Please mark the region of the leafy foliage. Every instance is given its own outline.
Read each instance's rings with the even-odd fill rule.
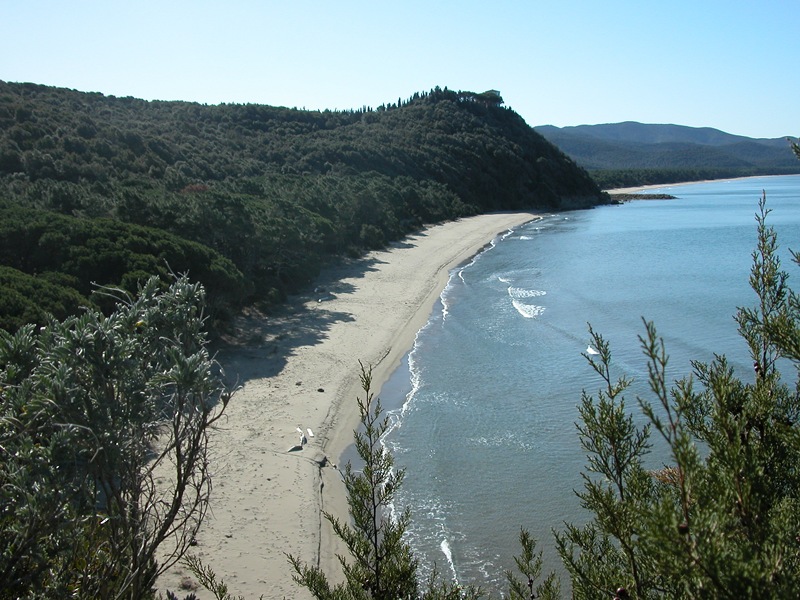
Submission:
[[[514,559],[518,571],[526,580],[522,580],[511,570],[507,571],[506,576],[509,586],[507,597],[511,600],[528,600],[538,598],[544,600],[554,600],[560,596],[560,585],[555,573],[548,574],[543,581],[539,581],[542,575],[542,551],[536,551],[536,541],[527,530],[521,529],[519,539],[522,553]]]
[[[42,324],[46,322],[49,315],[62,319],[79,312],[82,308],[92,306],[92,302],[71,287],[62,285],[58,282],[59,277],[51,278],[45,275],[39,277],[27,274],[10,267],[0,266],[0,330],[15,331],[24,325],[30,323]]]
[[[157,576],[183,556],[205,515],[210,488],[207,447],[209,431],[222,414],[231,396],[220,384],[207,351],[203,323],[204,289],[182,277],[162,292],[158,278],[150,278],[135,299],[121,291],[105,290],[117,299],[117,309],[106,318],[94,309],[62,321],[52,320],[38,330],[29,324],[12,334],[0,331],[0,455],[0,598],[148,598]]]
[[[100,250],[116,264],[95,265],[108,276],[95,275],[96,281],[126,287],[143,272],[152,274],[181,261],[163,248],[131,248],[124,242],[132,236],[147,237],[120,224],[146,226],[184,239],[171,238],[173,246],[193,242],[207,247],[205,258],[195,252],[185,267],[208,287],[211,308],[223,313],[251,302],[274,303],[314,278],[321,264],[333,255],[357,254],[395,240],[425,224],[494,210],[535,208],[554,209],[585,207],[608,201],[588,175],[532,129],[492,91],[479,94],[436,89],[393,104],[353,111],[308,111],[248,104],[210,106],[181,102],[149,102],[35,85],[0,82],[0,199],[10,208],[36,209],[77,218],[87,223],[51,222],[67,230],[84,227],[111,233],[111,220],[121,231]],[[44,213],[16,213],[2,234],[9,239],[25,233],[24,220],[45,221]],[[41,253],[80,242],[50,232]],[[86,297],[85,282],[59,282]],[[205,260],[216,265],[213,277],[200,272]],[[124,256],[133,249],[141,266],[127,264]],[[224,281],[219,270],[227,270],[240,283]],[[211,250],[232,262],[226,267]],[[7,316],[5,322],[16,323],[20,317]],[[14,267],[31,276],[40,274]],[[8,265],[0,252],[0,265]]]
[[[172,268],[177,272],[191,271],[213,294],[215,304],[210,307],[216,316],[235,303],[238,296],[247,292],[243,277],[233,263],[208,247],[162,231],[107,219],[80,219],[43,210],[0,205],[0,253],[3,257],[3,285],[0,298],[10,303],[16,300],[23,304],[22,308],[4,315],[10,324],[25,322],[43,323],[47,311],[61,318],[74,313],[77,306],[92,306],[113,309],[113,304],[104,307],[102,298],[91,298],[92,292],[100,285],[117,285],[132,293],[153,275],[160,275],[166,282]],[[34,290],[43,291],[43,297],[25,294]]]

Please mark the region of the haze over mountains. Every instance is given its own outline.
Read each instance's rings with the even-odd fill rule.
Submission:
[[[625,185],[760,175],[799,173],[800,165],[791,150],[791,144],[787,138],[759,139],[730,134],[713,128],[699,128],[667,124],[644,124],[636,121],[611,124],[587,125],[560,128],[550,125],[538,126],[534,129],[557,146],[581,166],[588,169],[601,186]]]

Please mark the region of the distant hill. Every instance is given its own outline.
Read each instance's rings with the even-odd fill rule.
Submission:
[[[439,88],[377,107],[345,111],[309,111],[252,104],[210,106],[186,102],[144,101],[37,85],[0,82],[0,250],[0,328],[13,329],[23,320],[41,320],[45,310],[62,317],[79,306],[102,303],[90,294],[94,283],[116,285],[132,291],[147,274],[186,271],[206,285],[215,318],[252,303],[266,308],[309,282],[332,256],[355,256],[399,238],[427,224],[490,211],[513,209],[557,210],[586,207],[609,201],[589,175],[503,104],[499,92],[458,92]]]
[[[644,124],[633,121],[613,124],[587,125],[561,128],[549,125],[539,126],[534,128],[579,164],[588,170],[603,188],[645,184],[771,174],[800,173],[800,163],[791,151],[791,144],[786,138],[758,139],[735,135],[711,128],[697,128],[675,125]]]

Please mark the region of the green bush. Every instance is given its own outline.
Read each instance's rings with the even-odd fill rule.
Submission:
[[[62,321],[50,319],[40,328],[25,324],[13,334],[0,330],[0,540],[0,598],[124,598],[135,600],[152,597],[156,577],[183,556],[205,515],[210,487],[207,453],[208,432],[226,408],[230,395],[222,386],[207,351],[203,323],[204,288],[181,277],[164,291],[157,277],[149,279],[135,299],[121,291],[105,290],[117,300],[117,309],[107,317],[92,309]]]

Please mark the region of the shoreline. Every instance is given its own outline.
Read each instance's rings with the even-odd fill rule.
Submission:
[[[412,347],[417,333],[425,324],[448,281],[451,270],[477,254],[499,234],[539,217],[533,212],[505,212],[471,217],[430,227],[359,259],[325,269],[315,282],[315,293],[294,297],[280,313],[269,317],[248,314],[236,325],[250,345],[222,349],[217,356],[228,378],[240,382],[222,425],[212,436],[214,488],[208,514],[192,551],[226,583],[233,596],[311,598],[310,594],[293,582],[286,552],[312,565],[319,565],[333,582],[340,580],[340,567],[335,554],[344,552],[323,516],[323,510],[343,519],[348,515],[345,488],[334,464],[353,441],[353,432],[359,421],[355,397],[361,397],[358,360],[373,367],[373,392],[378,393]],[[192,590],[192,576],[179,564],[159,578],[159,591],[168,589],[180,595],[193,590],[200,600],[214,597],[202,589]],[[287,452],[298,440],[297,426],[314,431],[303,451]]]
[[[694,184],[701,184],[717,182],[735,181],[749,179],[775,177],[784,177],[787,175],[754,175],[752,176],[738,177],[689,181],[661,184],[652,184],[622,188],[607,189],[603,191],[609,194],[632,194],[651,191],[658,189],[665,189]]]

